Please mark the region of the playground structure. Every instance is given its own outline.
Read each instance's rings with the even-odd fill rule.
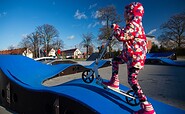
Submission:
[[[130,106],[122,99],[126,98],[115,92],[110,92],[98,86],[93,82],[90,84],[85,84],[81,79],[77,79],[57,86],[49,87],[42,85],[44,81],[57,75],[62,72],[73,70],[76,72],[81,68],[91,68],[94,63],[85,67],[81,65],[77,64],[66,64],[52,65],[48,65],[38,62],[26,57],[17,55],[0,55],[0,101],[1,105],[8,109],[15,111],[16,113],[37,114],[52,114],[75,113],[73,114],[86,113],[90,114],[101,113],[106,114],[119,113],[130,114],[130,113],[139,109],[139,106]],[[155,109],[158,114],[172,113],[181,114],[185,113],[185,111],[179,109],[149,98],[149,101],[153,104]],[[107,64],[107,61],[103,60],[98,63],[98,68],[102,67]],[[130,90],[125,86],[120,84],[120,88],[123,90]]]
[[[177,58],[176,59],[176,54],[173,52],[162,52],[160,53],[148,53],[146,54],[146,58],[167,58],[172,60],[176,60]]]
[[[167,65],[176,66],[180,66],[185,67],[185,63],[181,63],[174,61],[176,60],[176,56],[175,53],[171,52],[168,52],[164,53],[147,53],[146,58],[145,64],[160,65]]]

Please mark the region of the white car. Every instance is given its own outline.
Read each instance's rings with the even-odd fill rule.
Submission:
[[[55,57],[39,57],[41,58],[36,58],[33,60],[38,61],[39,61],[43,63],[47,63],[46,64],[52,61],[58,59]]]

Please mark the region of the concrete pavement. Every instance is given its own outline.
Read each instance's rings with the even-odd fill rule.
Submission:
[[[183,89],[185,86],[185,67],[168,66],[154,65],[145,65],[145,68],[140,72],[138,77],[139,81],[144,93],[149,97],[153,98],[154,99],[165,103],[182,109],[185,110],[185,92]],[[69,81],[75,79],[81,78],[81,73],[76,73],[78,74],[67,75],[69,76],[57,77],[56,78],[46,81],[43,85],[50,86],[61,84],[67,81]],[[130,87],[128,83],[127,82],[127,71],[126,66],[127,65],[124,64],[120,65],[119,74],[120,82],[124,85],[128,87]],[[99,70],[101,77],[103,77],[105,79],[110,79],[111,71],[112,70],[111,67],[105,67],[107,68],[102,68]]]

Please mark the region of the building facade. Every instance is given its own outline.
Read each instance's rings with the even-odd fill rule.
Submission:
[[[72,59],[82,58],[82,56],[83,58],[82,53],[79,49],[75,48],[73,49],[65,50],[61,51],[61,53],[63,57],[63,58]]]
[[[146,35],[147,41],[147,53],[149,53],[152,47],[153,41],[155,38],[155,36],[150,35]]]

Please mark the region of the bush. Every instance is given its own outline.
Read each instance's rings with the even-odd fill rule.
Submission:
[[[178,57],[179,56],[185,56],[185,48],[178,48],[176,49],[175,50],[175,51]]]

